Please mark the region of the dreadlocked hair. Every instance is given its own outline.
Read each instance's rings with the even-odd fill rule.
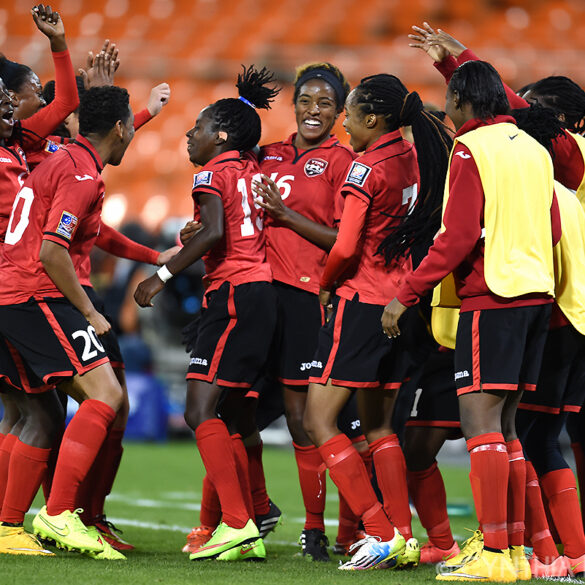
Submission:
[[[538,100],[543,106],[549,107],[555,111],[557,115],[563,115],[564,119],[563,126],[567,129],[580,134],[585,131],[585,91],[576,83],[567,77],[561,76],[551,76],[538,81],[533,84],[530,90],[532,96]]]
[[[18,93],[29,78],[33,72],[32,69],[25,65],[9,60],[5,55],[0,53],[0,75],[7,89]]]
[[[376,114],[384,118],[388,132],[394,131],[405,126],[411,126],[414,140],[417,149],[420,180],[418,200],[409,213],[401,216],[398,225],[393,226],[378,248],[377,253],[384,255],[387,264],[416,251],[417,257],[422,249],[425,254],[440,224],[444,184],[448,166],[449,156],[453,141],[449,130],[438,117],[426,111],[418,93],[409,91],[395,75],[381,74],[363,78],[355,90],[356,103],[364,114]]]
[[[474,116],[484,121],[491,119],[498,115],[507,114],[510,108],[502,81],[497,71],[491,64],[481,61],[468,61],[457,68],[453,74],[448,86],[449,91],[458,94],[461,104],[468,103],[472,106]]]
[[[296,103],[303,83],[308,80],[321,78],[332,86],[336,96],[336,109],[338,113],[343,111],[344,105],[351,88],[349,83],[338,67],[328,62],[315,62],[296,67],[295,77],[293,82],[294,86],[293,103]]]
[[[261,121],[256,109],[270,109],[270,104],[281,89],[275,86],[269,87],[265,85],[274,82],[274,74],[264,67],[259,71],[252,65],[248,68],[242,66],[243,72],[238,75],[236,86],[242,99],[230,98],[218,100],[208,108],[209,115],[215,126],[215,130],[224,130],[228,135],[228,140],[231,148],[242,152],[252,149],[259,143],[261,135]]]
[[[529,107],[511,110],[511,114],[516,120],[517,126],[528,134],[546,148],[553,159],[555,155],[553,145],[553,141],[559,136],[563,134],[563,126],[554,110],[545,107],[534,101]]]

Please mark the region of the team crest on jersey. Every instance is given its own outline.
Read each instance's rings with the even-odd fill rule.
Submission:
[[[371,171],[371,167],[369,167],[363,164],[358,162],[354,162],[351,167],[346,181],[347,182],[355,184],[359,186],[363,186],[368,176]]]
[[[69,212],[63,211],[58,226],[56,230],[56,233],[70,240],[76,227],[78,222],[78,218],[74,215]]]
[[[56,143],[52,141],[48,140],[45,149],[48,152],[53,153],[59,150],[60,146]]]
[[[304,171],[307,177],[311,177],[316,176],[322,174],[325,170],[328,164],[328,162],[322,159],[312,158],[307,161],[304,167]]]
[[[204,185],[211,185],[212,178],[213,172],[211,171],[203,171],[195,174],[194,175],[193,189],[199,186]]]

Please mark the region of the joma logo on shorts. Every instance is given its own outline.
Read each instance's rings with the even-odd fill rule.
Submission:
[[[192,358],[190,361],[190,365],[199,365],[206,366],[208,365],[208,361],[206,360],[208,359],[196,357],[198,358]]]
[[[465,377],[469,377],[469,373],[467,370],[463,370],[455,373],[455,381]]]
[[[319,368],[323,368],[322,362],[320,361],[315,361],[315,360],[311,362],[306,362],[302,363],[300,367],[300,371],[303,371],[311,369],[313,367]]]

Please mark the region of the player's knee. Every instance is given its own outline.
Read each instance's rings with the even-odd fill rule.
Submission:
[[[306,440],[307,433],[306,433],[304,425],[304,417],[303,413],[299,412],[286,412],[286,420],[289,431],[294,442],[298,444],[302,444],[301,441]]]
[[[185,410],[184,417],[185,421],[190,428],[194,431],[196,430],[198,426],[207,420],[212,418],[216,418],[215,413],[206,411],[208,410],[197,405],[192,405]],[[235,429],[232,430],[235,432]]]

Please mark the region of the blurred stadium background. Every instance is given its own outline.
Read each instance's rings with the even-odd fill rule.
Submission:
[[[151,87],[167,81],[173,90],[170,103],[159,116],[138,132],[120,168],[106,169],[107,194],[103,217],[108,224],[128,230],[127,234],[161,248],[171,246],[179,228],[192,212],[190,191],[193,169],[187,158],[185,135],[202,107],[220,98],[235,96],[234,79],[242,63],[264,65],[274,71],[285,88],[270,111],[263,113],[263,142],[279,141],[295,130],[291,83],[296,65],[314,61],[331,61],[340,67],[354,86],[365,75],[387,71],[400,77],[410,90],[418,90],[424,100],[443,106],[445,83],[424,54],[407,46],[411,25],[427,21],[448,31],[485,59],[493,63],[512,88],[555,73],[569,76],[582,85],[585,81],[583,58],[585,47],[585,2],[579,0],[306,0],[58,0],[51,5],[62,13],[74,66],[83,66],[87,50],[98,50],[106,37],[118,45],[122,62],[116,82],[128,88],[135,110],[145,108]],[[135,285],[152,269],[105,257],[97,251],[94,259],[95,285],[107,295],[130,369],[143,377],[153,370],[164,383],[155,394],[171,401],[171,428],[181,429],[186,357],[179,344],[181,328],[199,308],[201,265],[193,266],[189,274],[175,279],[158,301],[154,311],[138,311],[131,298]],[[30,65],[45,83],[54,76],[46,39],[36,31],[30,15],[31,2],[24,0],[3,0],[0,6],[0,50],[11,59]],[[340,139],[347,141],[341,125],[337,126]],[[153,414],[162,406],[153,406]]]

